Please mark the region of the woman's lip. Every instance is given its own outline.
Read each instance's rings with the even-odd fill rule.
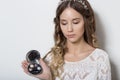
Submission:
[[[73,38],[75,35],[75,34],[71,34],[66,36],[69,38]]]

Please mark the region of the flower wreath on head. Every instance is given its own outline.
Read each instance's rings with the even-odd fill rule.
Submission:
[[[60,4],[67,1],[72,1],[81,3],[84,7],[86,9],[88,9],[87,4],[86,6],[85,0],[60,0],[59,4]]]

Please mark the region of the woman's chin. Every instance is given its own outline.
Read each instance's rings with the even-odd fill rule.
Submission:
[[[78,41],[74,39],[70,39],[69,42],[74,43],[76,43]]]

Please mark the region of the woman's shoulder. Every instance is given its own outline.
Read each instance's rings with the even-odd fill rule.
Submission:
[[[105,50],[98,48],[95,49],[95,54],[97,55],[101,55],[108,56],[107,50],[106,52]]]
[[[52,52],[51,51],[47,53],[43,58],[43,59],[46,63],[50,63],[50,62],[52,59]]]
[[[96,48],[93,55],[91,56],[93,57],[97,60],[101,60],[102,59],[103,60],[108,59],[108,55],[109,56],[107,52],[107,51],[104,50],[99,48]]]

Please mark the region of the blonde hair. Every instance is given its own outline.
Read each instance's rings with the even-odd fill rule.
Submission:
[[[64,0],[66,1],[62,1],[57,8],[56,13],[56,17],[54,18],[55,28],[54,36],[55,44],[53,48],[52,48],[50,52],[51,54],[51,59],[50,66],[53,77],[53,80],[56,78],[54,77],[58,77],[60,76],[62,71],[63,71],[63,67],[62,67],[64,64],[64,56],[67,49],[66,44],[66,39],[62,32],[60,28],[60,16],[64,10],[68,7],[70,7],[77,11],[78,12],[83,16],[85,24],[84,23],[85,30],[84,35],[83,33],[84,39],[87,43],[93,47],[96,47],[96,43],[97,39],[96,41],[95,30],[96,30],[95,25],[95,20],[93,11],[88,1],[86,0],[82,0],[87,7],[87,10],[82,3],[76,0]],[[58,70],[62,70],[61,72]]]

